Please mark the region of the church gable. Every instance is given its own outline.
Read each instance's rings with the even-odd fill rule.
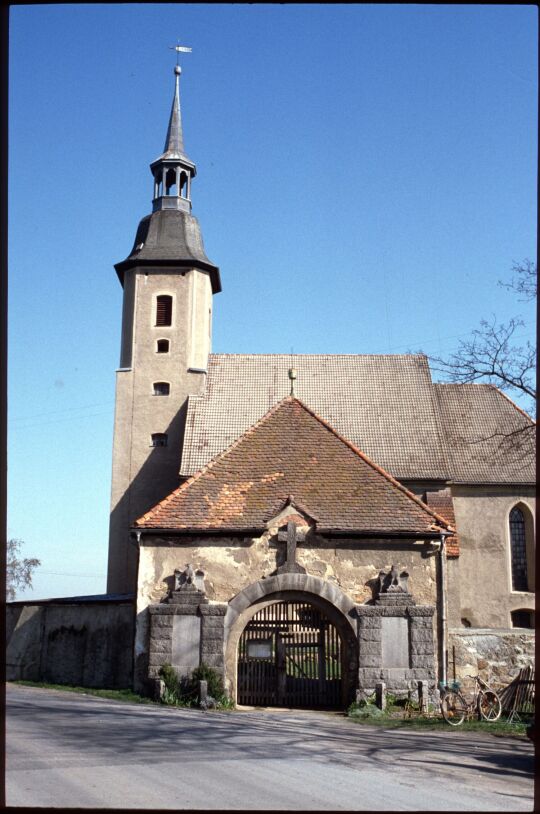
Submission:
[[[137,528],[179,530],[261,530],[288,504],[305,508],[304,513],[315,520],[318,532],[351,531],[372,535],[395,535],[406,534],[434,536],[449,524],[347,441],[297,399],[288,396],[212,462],[137,521]]]

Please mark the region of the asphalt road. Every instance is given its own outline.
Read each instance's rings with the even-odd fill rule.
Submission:
[[[8,685],[7,752],[7,805],[16,806],[107,808],[235,809],[426,811],[533,811],[533,747],[528,741],[451,731],[428,733],[367,727],[328,713],[285,711],[206,712],[120,703],[77,694]]]

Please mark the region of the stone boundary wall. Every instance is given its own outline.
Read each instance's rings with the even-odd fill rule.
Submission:
[[[118,689],[132,688],[134,621],[133,603],[113,601],[87,602],[83,601],[71,604],[67,602],[6,603],[6,677],[8,681],[19,680],[39,681],[96,688]]]
[[[505,686],[513,680],[521,669],[530,664],[534,665],[534,654],[535,634],[534,630],[520,629],[484,629],[464,628],[449,630],[448,645],[448,674],[451,679],[454,675],[454,662],[456,678],[462,678],[466,675],[477,675],[495,687]]]

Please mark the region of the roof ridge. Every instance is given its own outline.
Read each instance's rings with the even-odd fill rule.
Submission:
[[[279,358],[287,359],[306,358],[337,358],[341,357],[348,358],[423,358],[428,359],[427,355],[423,353],[406,354],[388,354],[366,353],[364,354],[346,353],[252,353],[210,353],[208,357],[228,357]]]

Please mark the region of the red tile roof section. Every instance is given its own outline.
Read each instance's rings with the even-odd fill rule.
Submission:
[[[296,398],[287,397],[270,409],[266,415],[223,452],[136,522],[136,528],[204,531],[260,529],[283,508],[284,503],[292,494],[299,505],[308,505],[317,516],[317,530],[372,532],[376,535],[409,532],[420,535],[448,528],[448,522],[341,436],[327,423]]]
[[[448,488],[440,491],[426,492],[426,503],[439,515],[445,518],[450,525],[455,529],[456,526],[452,494]],[[458,535],[454,535],[446,538],[445,546],[446,550],[447,558],[454,558],[459,557],[460,549]]]

